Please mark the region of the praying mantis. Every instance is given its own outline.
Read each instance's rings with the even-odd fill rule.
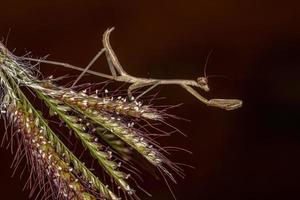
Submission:
[[[75,86],[78,81],[82,78],[84,74],[88,73],[94,75],[104,78],[116,81],[130,84],[127,90],[128,95],[131,100],[137,99],[141,97],[156,87],[160,85],[177,85],[183,88],[201,102],[208,106],[212,106],[226,110],[234,110],[240,108],[243,104],[242,100],[236,99],[224,99],[220,98],[212,99],[207,99],[201,95],[193,88],[199,88],[208,93],[210,89],[208,84],[208,80],[206,76],[202,77],[198,77],[196,80],[178,79],[165,79],[145,78],[133,76],[126,72],[120,63],[110,43],[110,36],[114,28],[109,28],[103,35],[103,47],[94,57],[85,68],[83,68],[66,63],[59,62],[47,60],[30,58],[26,57],[22,57],[22,59],[35,62],[42,63],[50,64],[60,66],[71,69],[81,71],[81,73],[75,81],[74,81],[72,86]],[[98,72],[89,69],[103,53],[105,53],[111,74],[111,75]],[[133,91],[147,86],[147,89],[136,97],[133,96]]]

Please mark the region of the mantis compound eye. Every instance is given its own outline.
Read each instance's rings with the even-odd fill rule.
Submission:
[[[198,77],[197,80],[197,82],[201,89],[202,89],[207,92],[209,91],[208,80],[206,77]]]

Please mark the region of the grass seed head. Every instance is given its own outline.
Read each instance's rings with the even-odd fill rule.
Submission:
[[[37,176],[35,181],[37,181],[40,187],[43,187],[43,184],[48,184],[58,194],[50,194],[53,196],[57,195],[59,199],[93,200],[97,198],[92,194],[87,191],[85,186],[80,182],[78,180],[76,176],[72,171],[70,165],[64,161],[64,160],[55,150],[44,135],[44,131],[39,125],[39,121],[35,118],[33,114],[25,110],[21,107],[15,108],[10,108],[9,111],[10,118],[15,122],[14,124],[18,131],[18,136],[22,142],[24,149],[25,147],[26,156],[32,165],[33,169]]]

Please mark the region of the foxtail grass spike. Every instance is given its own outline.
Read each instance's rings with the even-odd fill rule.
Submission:
[[[40,126],[39,119],[34,116],[32,112],[26,110],[20,105],[16,107],[13,106],[9,107],[7,111],[10,118],[14,123],[17,133],[18,140],[23,146],[27,158],[30,163],[32,168],[31,170],[35,172],[37,176],[36,183],[42,187],[47,183],[51,187],[51,191],[57,191],[48,195],[55,197],[57,194],[57,198],[62,199],[87,200],[96,200],[95,196],[89,193],[73,172],[73,168],[60,157],[52,146],[50,141],[44,136],[45,129]]]
[[[40,93],[37,94],[41,99],[45,101],[47,106],[49,106],[50,110],[58,116],[61,120],[65,122],[69,129],[73,130],[76,136],[82,143],[84,147],[88,149],[90,153],[98,162],[105,170],[115,181],[120,187],[130,195],[134,195],[134,190],[130,187],[126,180],[126,178],[128,175],[118,170],[118,164],[112,161],[111,156],[111,151],[105,151],[106,148],[96,140],[96,137],[87,132],[86,124],[79,123],[80,114],[79,116],[74,116],[67,113],[73,110],[72,108],[55,99],[51,99],[51,97],[47,97]]]
[[[138,101],[135,101],[134,96],[129,99],[125,97],[120,96],[114,97],[98,97],[99,91],[97,90],[94,95],[88,95],[84,92],[75,92],[74,90],[66,88],[56,86],[49,81],[40,84],[38,88],[52,97],[60,99],[65,102],[71,104],[75,103],[83,109],[89,108],[100,111],[105,111],[114,114],[119,114],[121,115],[152,120],[162,120],[163,116],[157,109],[151,108],[151,106],[146,105],[142,105],[142,103]],[[105,90],[102,92],[105,93]]]

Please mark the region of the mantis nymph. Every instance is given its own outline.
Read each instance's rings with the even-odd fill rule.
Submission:
[[[173,84],[178,85],[182,87],[191,94],[203,103],[209,106],[212,106],[227,110],[234,110],[242,106],[242,101],[238,99],[211,99],[209,100],[200,95],[193,87],[198,88],[206,92],[210,90],[207,77],[199,77],[195,80],[173,79],[165,79],[143,78],[133,76],[127,73],[121,65],[118,59],[111,46],[109,41],[110,35],[114,28],[111,28],[106,31],[103,36],[103,47],[92,60],[85,69],[65,63],[58,62],[38,59],[26,58],[22,59],[44,63],[62,66],[68,68],[74,69],[82,72],[73,85],[74,86],[85,73],[89,73],[97,76],[121,82],[129,83],[131,84],[128,89],[128,95],[131,99],[133,91],[143,87],[150,87],[137,97],[135,99],[139,98],[154,88],[159,85],[164,85]],[[106,55],[111,75],[101,73],[93,71],[89,69],[94,63],[104,52]]]

